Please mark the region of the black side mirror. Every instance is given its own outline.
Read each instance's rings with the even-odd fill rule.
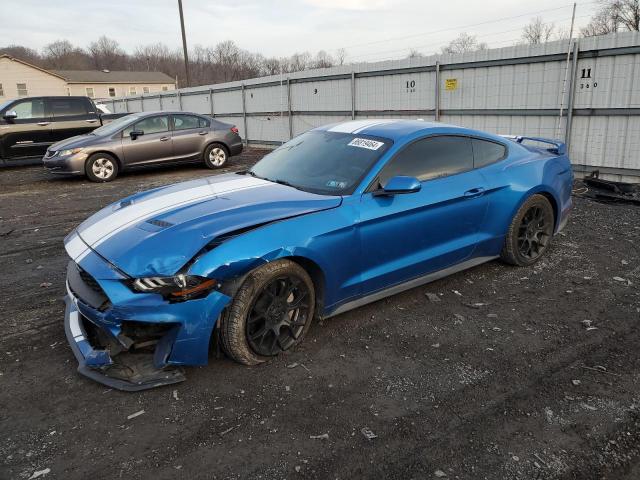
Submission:
[[[17,113],[13,110],[8,110],[10,111],[6,111],[3,115],[3,118],[6,120],[13,120],[17,118],[18,117]]]
[[[129,133],[131,140],[135,140],[140,136],[144,135],[144,132],[140,130],[141,131],[134,130]]]

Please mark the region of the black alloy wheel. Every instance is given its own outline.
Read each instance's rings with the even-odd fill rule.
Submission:
[[[247,340],[252,350],[260,356],[274,356],[294,345],[301,336],[312,316],[311,293],[306,283],[294,275],[288,275],[273,279],[263,287],[262,291],[257,294],[247,317]]]

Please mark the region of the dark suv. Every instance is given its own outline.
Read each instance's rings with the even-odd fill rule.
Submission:
[[[44,155],[48,147],[58,141],[77,135],[87,133],[125,114],[101,114],[91,99],[87,97],[59,96],[48,96],[46,97],[30,97],[15,99],[0,103],[0,164],[9,161],[13,163],[24,163],[24,160],[35,157],[40,158]]]
[[[225,165],[230,156],[239,154],[244,149],[237,127],[200,114],[175,111],[177,112],[148,112],[131,114],[118,119],[87,134],[73,137],[50,146],[43,160],[45,167],[52,173],[79,175],[86,175],[91,181],[104,182],[113,180],[119,172],[127,168],[149,166],[167,163],[180,163],[188,161],[204,161],[209,168],[219,168]]]

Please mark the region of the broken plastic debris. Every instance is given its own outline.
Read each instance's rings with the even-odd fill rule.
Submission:
[[[329,434],[327,433],[319,435],[310,435],[310,439],[315,439],[328,440],[329,438]]]
[[[368,427],[365,427],[361,429],[361,432],[366,439],[371,440],[378,437],[377,436],[377,435],[372,432]]]
[[[437,295],[433,293],[428,292],[424,294],[428,299],[430,302],[435,303],[439,302],[442,300]]]
[[[178,394],[178,390],[173,390],[172,395],[172,396],[175,400],[179,400]]]
[[[30,476],[28,480],[31,480],[39,478],[46,475],[51,472],[50,468],[45,468],[45,469],[37,471],[36,471]]]
[[[444,471],[440,470],[436,470],[434,473],[435,476],[439,478],[443,478],[448,476],[447,475]]]
[[[127,417],[127,420],[130,420],[144,414],[145,412],[145,410],[141,410],[132,414]]]
[[[576,379],[575,379],[571,381],[574,386],[579,386],[581,383],[581,381]]]

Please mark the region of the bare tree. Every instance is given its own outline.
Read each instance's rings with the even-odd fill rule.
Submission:
[[[76,47],[67,40],[57,40],[43,47],[43,57],[47,68],[66,70],[83,70],[91,67],[90,60],[87,54],[81,49]]]
[[[66,40],[58,40],[47,45],[40,55],[37,51],[16,45],[0,48],[0,53],[5,53],[47,69],[71,70],[108,69],[115,70],[160,71],[178,79],[178,84],[182,85],[185,81],[182,51],[178,49],[172,49],[161,43],[138,46],[131,55],[121,49],[116,41],[103,36],[90,44],[86,50],[75,46]],[[191,78],[193,85],[203,85],[303,70],[311,68],[324,68],[343,63],[346,55],[344,50],[339,50],[336,58],[322,50],[313,56],[308,52],[297,53],[288,58],[265,57],[260,54],[247,51],[242,49],[232,41],[227,40],[212,46],[195,45],[189,53]]]
[[[88,52],[92,59],[95,68],[100,69],[110,69],[115,70],[120,69],[124,69],[126,65],[126,54],[120,47],[118,42],[103,35],[96,41],[91,43],[88,48]]]
[[[589,36],[602,35],[615,32],[622,30],[629,31],[640,31],[640,0],[601,0],[599,9],[591,19],[588,25],[580,31],[583,36]]]
[[[0,47],[0,55],[5,54],[22,60],[27,62],[38,66],[42,66],[42,58],[36,50],[29,48],[17,45],[10,45],[6,47]]]
[[[345,62],[346,56],[347,54],[345,48],[341,48],[336,51],[335,60],[336,65],[343,65]]]
[[[412,48],[407,56],[407,58],[418,58],[423,57],[423,54],[419,51],[416,49],[414,49]]]
[[[451,54],[471,52],[487,49],[487,44],[483,42],[478,42],[476,37],[463,32],[460,35],[445,46],[441,48],[442,54]]]
[[[334,61],[332,57],[324,50],[320,50],[316,55],[315,59],[311,63],[313,66],[313,68],[328,68],[334,66]]]
[[[533,45],[544,43],[549,41],[554,33],[555,29],[555,25],[552,23],[545,23],[540,16],[530,20],[530,23],[524,27],[522,34],[522,38],[525,43]]]

